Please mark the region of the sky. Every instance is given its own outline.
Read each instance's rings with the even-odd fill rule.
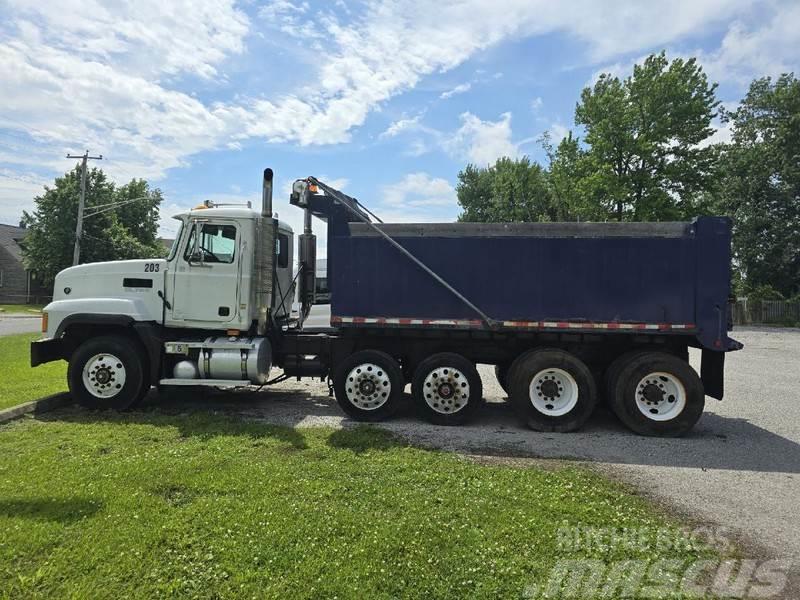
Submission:
[[[261,171],[269,165],[276,173],[275,211],[299,231],[303,216],[287,202],[292,180],[311,174],[357,197],[385,221],[423,222],[455,220],[459,212],[454,188],[458,172],[468,163],[488,165],[502,155],[546,160],[538,139],[547,131],[556,143],[574,127],[574,110],[581,91],[605,71],[624,77],[648,54],[665,50],[669,58],[697,56],[726,107],[735,107],[753,78],[800,70],[800,1],[674,0],[663,2],[574,0],[559,2],[548,0],[334,0],[319,2],[296,0],[139,0],[132,2],[81,0],[0,0],[0,222],[15,224],[47,183],[75,166],[66,153],[103,154],[103,161],[93,161],[119,183],[142,177],[163,191],[161,234],[169,238],[177,228],[170,216],[202,201],[260,204]],[[726,141],[730,132],[720,123],[712,141]]]

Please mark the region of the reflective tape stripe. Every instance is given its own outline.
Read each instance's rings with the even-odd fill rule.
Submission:
[[[501,321],[501,328],[514,329],[557,329],[580,330],[666,331],[677,330],[683,331],[695,329],[695,324],[606,322],[534,321]],[[481,320],[452,319],[418,319],[395,317],[369,317],[331,316],[331,324],[338,325],[378,325],[412,327],[452,327],[478,329],[486,328]]]

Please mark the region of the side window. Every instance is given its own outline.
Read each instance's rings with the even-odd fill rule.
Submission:
[[[232,263],[235,257],[236,239],[236,226],[228,225],[203,223],[198,251],[202,256],[202,261],[206,263]],[[192,231],[185,250],[184,258],[189,261],[195,245],[195,238],[197,231],[196,226]],[[194,260],[200,260],[199,256]]]
[[[287,268],[289,260],[288,258],[289,254],[288,246],[289,242],[288,236],[284,234],[278,234],[276,244],[277,263],[279,268]]]

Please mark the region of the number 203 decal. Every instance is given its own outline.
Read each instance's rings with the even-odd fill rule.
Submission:
[[[160,266],[160,264],[156,263],[146,263],[144,266],[144,272],[159,272]]]

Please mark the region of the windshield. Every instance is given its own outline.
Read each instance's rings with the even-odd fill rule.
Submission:
[[[184,226],[184,224],[182,220],[180,226],[169,252],[167,258],[168,261],[171,261],[175,256],[179,246]]]

